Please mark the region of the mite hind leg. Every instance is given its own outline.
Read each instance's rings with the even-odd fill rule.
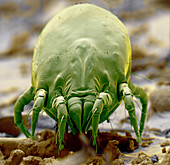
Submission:
[[[135,106],[133,100],[133,96],[131,91],[130,88],[129,88],[127,83],[122,83],[121,85],[120,83],[119,90],[120,94],[123,98],[125,105],[125,107],[128,111],[131,123],[132,127],[133,126],[135,133],[137,137],[137,142],[140,142],[141,140],[140,134],[138,128],[137,117],[135,111]]]
[[[62,96],[57,96],[59,97],[55,98],[52,105],[53,109],[55,109],[57,113],[58,125],[58,134],[59,140],[58,138],[59,144],[59,150],[61,150],[65,147],[64,146],[62,143],[64,139],[64,136],[66,128],[67,118],[68,114],[66,106],[64,97]]]
[[[14,106],[14,122],[20,129],[25,135],[26,137],[30,137],[31,135],[29,131],[28,131],[23,123],[22,117],[22,113],[24,110],[24,106],[30,103],[33,98],[34,98],[33,89],[31,86],[27,91],[23,92],[25,93],[20,96],[19,97],[16,102]]]
[[[140,123],[140,129],[139,131],[141,137],[143,131],[146,118],[147,111],[148,97],[146,93],[143,88],[140,87],[132,83],[130,83],[129,86],[132,91],[132,92],[135,96],[135,97],[139,98],[142,105],[142,109]]]

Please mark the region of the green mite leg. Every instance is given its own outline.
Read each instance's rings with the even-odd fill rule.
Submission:
[[[38,121],[39,114],[44,105],[45,100],[46,98],[46,94],[47,92],[43,89],[39,89],[41,90],[38,90],[35,96],[34,101],[33,109],[32,120],[31,128],[32,132],[32,139],[34,139],[34,135],[36,126]]]
[[[25,93],[19,97],[16,102],[14,106],[14,122],[20,129],[25,135],[26,137],[30,137],[31,136],[30,132],[26,129],[24,124],[23,123],[22,117],[22,113],[24,110],[24,106],[30,103],[33,98],[34,98],[33,91],[32,87],[30,87],[27,91],[23,92]]]
[[[62,96],[60,96],[56,98],[53,102],[53,109],[57,110],[58,126],[58,131],[59,141],[58,139],[59,143],[59,150],[61,150],[65,147],[64,146],[62,143],[64,139],[65,129],[66,129],[67,115],[67,109],[65,103],[64,97]]]
[[[82,112],[82,102],[79,97],[73,97],[69,99],[68,102],[68,108],[69,114],[72,120],[76,125],[76,126],[81,134],[82,132],[81,122]]]
[[[140,142],[141,140],[139,132],[138,127],[137,119],[135,111],[135,106],[133,100],[132,92],[131,92],[130,88],[129,88],[127,83],[122,83],[120,86],[120,92],[123,96],[124,101],[125,105],[125,107],[128,111],[131,123],[132,127],[133,126],[135,133],[137,137],[137,142]]]
[[[100,121],[100,114],[102,113],[104,106],[108,106],[112,104],[112,100],[110,95],[107,93],[101,92],[103,93],[100,93],[94,104],[92,111],[92,129],[93,145],[97,144],[96,143],[96,139],[98,131],[98,125]]]
[[[88,95],[90,96],[86,96],[85,100],[84,98],[83,111],[83,119],[82,126],[83,128],[87,126],[86,125],[88,121],[87,120],[91,110],[92,110],[94,104],[95,98],[95,96],[94,96]]]
[[[132,91],[132,92],[135,96],[135,97],[139,98],[142,105],[142,110],[140,122],[140,132],[139,130],[140,136],[142,136],[143,128],[144,130],[144,125],[146,118],[147,108],[148,98],[146,93],[143,88],[140,87],[132,83],[131,82],[129,86]]]

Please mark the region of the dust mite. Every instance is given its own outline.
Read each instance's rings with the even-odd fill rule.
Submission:
[[[99,7],[89,4],[79,4],[65,9],[50,20],[43,30],[39,37],[34,50],[32,66],[32,86],[19,97],[14,106],[14,122],[26,136],[34,138],[35,129],[38,119],[39,113],[42,109],[53,119],[58,122],[58,138],[60,151],[64,147],[62,143],[64,138],[66,123],[69,125],[73,133],[79,132],[83,132],[87,133],[88,129],[92,126],[93,145],[95,145],[98,131],[98,124],[106,120],[113,113],[123,100],[126,108],[129,114],[130,120],[135,132],[138,142],[140,142],[146,117],[147,105],[148,100],[147,95],[141,87],[137,86],[130,82],[131,66],[131,49],[130,40],[126,29],[120,20],[110,12]],[[25,128],[22,119],[22,114],[24,106],[29,102],[34,99],[32,118],[31,133]],[[133,95],[140,99],[142,105],[142,109],[139,129],[133,99]]]

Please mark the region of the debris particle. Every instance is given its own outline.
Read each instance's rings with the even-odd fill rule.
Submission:
[[[39,165],[42,160],[42,158],[38,156],[26,156],[28,157],[24,157],[22,162],[23,164],[24,165],[29,165],[34,164],[35,165]]]
[[[166,148],[164,148],[166,147],[162,148],[162,153],[166,153]]]
[[[169,111],[170,109],[170,90],[168,89],[163,88],[159,88],[155,90],[154,90],[150,93],[151,107],[155,112],[160,112]]]
[[[168,140],[163,141],[160,145],[162,147],[169,146],[170,145],[170,141]]]
[[[121,13],[120,14],[120,18],[124,19],[125,20],[129,20],[132,19],[130,20],[134,19],[133,20],[137,19],[141,19],[151,16],[155,14],[155,9],[151,7],[147,7],[149,8],[143,8],[139,10],[135,11],[125,11]]]
[[[138,155],[138,157],[134,158],[131,162],[132,165],[138,165],[136,164],[147,165],[153,165],[153,163],[149,156],[143,152],[140,152]]]
[[[123,160],[121,159],[115,159],[112,163],[112,165],[125,165]]]
[[[13,36],[12,40],[11,47],[0,54],[3,57],[10,57],[14,55],[31,55],[32,57],[33,48],[31,48],[27,47],[27,44],[30,39],[31,35],[29,31],[24,31],[26,32],[23,32],[17,35]]]
[[[152,36],[148,36],[147,40],[147,44],[150,46],[154,46],[163,47],[165,46],[165,43],[161,40],[157,39],[157,38]]]
[[[107,163],[111,162],[119,157],[120,153],[120,151],[117,146],[119,143],[117,140],[110,140],[108,144],[106,146],[103,153],[103,157],[105,162]]]
[[[146,141],[142,143],[141,144],[142,147],[149,147],[150,144],[154,142],[149,140],[147,141]]]
[[[22,76],[25,76],[29,74],[30,72],[31,74],[31,67],[30,63],[26,62],[24,62],[20,64],[19,67],[20,72]]]
[[[9,107],[7,106],[13,105],[16,101],[18,97],[19,96],[12,96],[12,97],[1,102],[0,103],[0,108]]]
[[[65,0],[71,4],[78,4],[83,3],[87,3],[91,0]]]
[[[110,0],[101,0],[104,4],[105,5],[109,8],[112,9],[117,7],[123,4],[124,2],[124,0],[115,1],[113,0],[114,1]]]
[[[155,163],[159,161],[158,156],[157,155],[153,155],[152,157],[151,155],[151,159],[153,163]]]
[[[10,157],[6,160],[6,164],[9,165],[15,165],[20,164],[20,163],[25,155],[25,154],[22,150],[18,149],[14,150],[13,150],[10,155]]]
[[[11,18],[16,17],[17,14],[15,13],[18,13],[19,9],[19,7],[16,3],[11,1],[12,2],[6,2],[0,5],[0,15],[4,18]]]
[[[130,33],[129,31],[131,37],[143,34],[147,32],[149,28],[148,25],[149,24],[143,24],[139,26],[134,28],[130,29]]]
[[[19,88],[15,86],[11,86],[13,87],[6,88],[2,90],[1,91],[2,94],[8,94],[14,92],[16,92],[18,89]]]

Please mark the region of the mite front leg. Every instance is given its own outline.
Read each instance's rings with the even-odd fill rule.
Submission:
[[[140,142],[141,140],[139,132],[138,127],[137,119],[135,111],[135,105],[134,105],[132,93],[130,89],[129,88],[127,83],[122,83],[121,85],[120,83],[120,87],[119,90],[123,97],[124,103],[125,103],[125,107],[128,111],[131,123],[132,127],[133,126],[135,133],[137,137],[137,142]]]
[[[44,103],[46,98],[46,94],[47,92],[43,89],[39,89],[41,90],[38,90],[35,96],[34,100],[33,111],[32,118],[31,127],[32,133],[32,137],[34,140],[34,135],[36,126],[38,121],[39,114],[44,105]]]
[[[106,106],[110,106],[112,103],[112,99],[110,95],[110,94],[102,92],[103,93],[100,93],[94,104],[92,111],[92,131],[93,141],[93,145],[97,144],[96,143],[96,139],[98,131],[98,125],[100,121],[100,115],[102,112],[104,107]]]
[[[82,133],[82,125],[81,127],[82,119],[82,102],[79,97],[73,97],[69,99],[68,102],[68,107],[69,115],[72,121],[77,128],[80,133]]]
[[[30,132],[26,129],[23,123],[22,117],[22,113],[24,110],[24,106],[30,103],[34,96],[33,93],[33,88],[31,87],[26,91],[25,91],[23,95],[19,96],[19,97],[16,102],[14,106],[14,122],[20,129],[25,135],[26,137],[30,137],[31,136]]]
[[[135,96],[135,97],[139,98],[142,105],[142,109],[140,123],[140,129],[139,131],[141,137],[142,135],[142,133],[143,131],[146,118],[147,108],[148,101],[148,97],[146,93],[143,88],[140,87],[132,83],[130,83],[129,86],[132,91],[132,92]]]
[[[65,103],[64,97],[62,96],[57,97],[56,99],[54,99],[52,107],[57,111],[58,127],[59,145],[59,150],[62,150],[64,147],[64,145],[62,144],[64,137],[66,127],[67,117],[67,109]]]

